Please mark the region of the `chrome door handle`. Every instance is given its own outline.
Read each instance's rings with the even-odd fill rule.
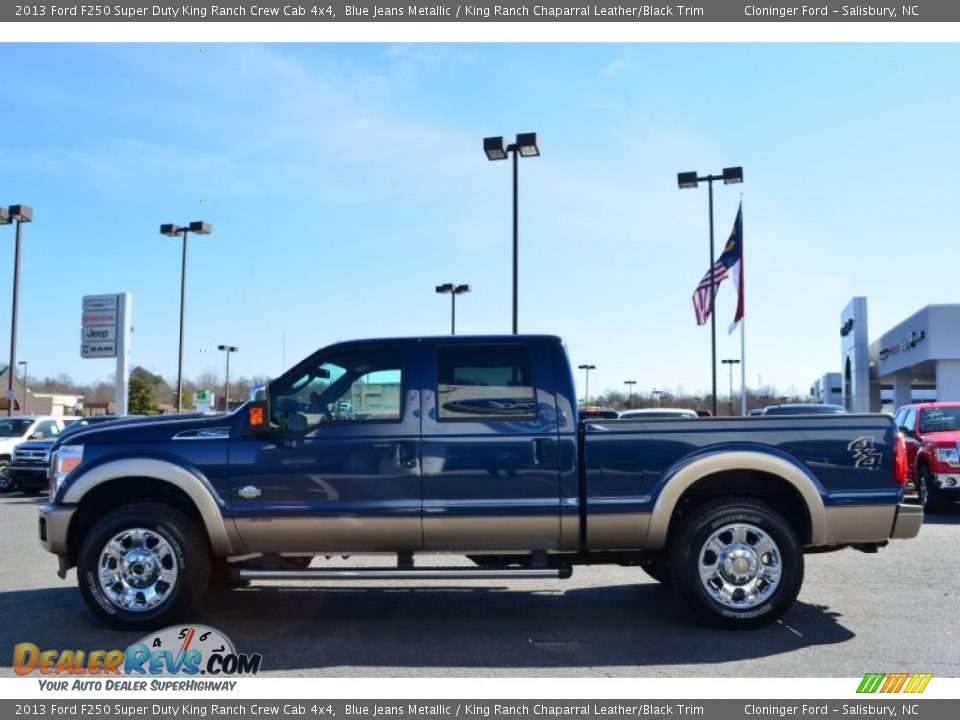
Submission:
[[[395,461],[396,467],[407,469],[415,469],[418,463],[414,444],[405,442],[398,442],[396,452]]]

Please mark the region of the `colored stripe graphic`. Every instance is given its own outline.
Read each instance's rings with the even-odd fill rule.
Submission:
[[[888,676],[886,681],[879,691],[882,693],[899,693],[910,674],[901,672],[902,673],[892,673]]]
[[[911,678],[911,679],[904,691],[907,693],[923,693],[932,678],[932,673],[915,673]]]
[[[932,678],[932,673],[909,673],[902,672],[889,674],[879,673],[866,673],[856,691],[861,694],[880,693],[923,693]]]
[[[860,685],[857,690],[857,693],[872,693],[876,692],[885,676],[885,673],[867,673],[864,677]]]

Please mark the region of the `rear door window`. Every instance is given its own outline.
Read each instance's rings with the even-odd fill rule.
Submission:
[[[536,404],[530,351],[523,345],[501,344],[497,345],[469,345],[442,347],[438,350],[437,416],[439,421],[469,420],[507,420],[536,418]]]

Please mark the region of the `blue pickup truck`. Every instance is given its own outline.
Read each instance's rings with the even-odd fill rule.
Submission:
[[[346,579],[565,578],[581,563],[635,566],[674,588],[680,598],[713,625],[747,629],[770,623],[789,609],[803,584],[804,553],[849,547],[873,553],[890,539],[916,537],[923,519],[919,507],[903,504],[907,456],[891,417],[883,415],[579,421],[571,366],[562,340],[551,336],[457,337],[347,341],[318,351],[273,381],[256,398],[229,415],[174,417],[80,430],[53,448],[49,503],[40,510],[40,543],[59,557],[61,578],[76,565],[80,592],[93,613],[112,626],[141,629],[167,624],[198,606],[209,583],[285,579],[306,581]],[[396,567],[333,567],[315,555],[395,553]],[[458,553],[473,563],[432,567],[416,564],[417,553]]]

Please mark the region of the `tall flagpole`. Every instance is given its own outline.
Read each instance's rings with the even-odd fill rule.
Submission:
[[[747,416],[746,403],[746,380],[745,357],[745,327],[744,318],[741,319],[741,377],[741,416]]]
[[[745,351],[745,298],[742,298],[744,303],[744,314],[740,321],[741,335],[741,416],[747,416],[746,403],[746,374]],[[740,268],[742,288],[742,294],[745,295],[745,264],[744,243],[745,239],[743,229],[742,206],[742,198],[743,194],[741,193],[739,213],[741,221],[741,266]]]

